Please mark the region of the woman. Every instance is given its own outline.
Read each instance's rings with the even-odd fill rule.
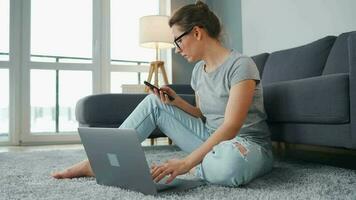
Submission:
[[[190,62],[200,61],[195,66],[192,73],[191,85],[195,92],[196,100],[196,107],[192,106],[176,94],[171,88],[165,86],[161,89],[176,99],[171,102],[166,95],[156,90],[145,98],[119,128],[135,128],[141,141],[147,138],[157,126],[183,150],[189,153],[187,157],[180,159],[172,159],[151,168],[152,177],[157,182],[168,175],[167,183],[171,182],[176,176],[190,172],[211,183],[227,186],[237,186],[247,183],[253,179],[266,173],[271,170],[273,161],[271,146],[270,135],[266,121],[266,116],[263,105],[262,88],[257,68],[251,58],[242,55],[236,51],[225,48],[220,41],[221,25],[216,15],[203,2],[199,1],[195,4],[187,5],[177,10],[171,18],[169,24],[175,37],[175,51],[180,54]],[[85,160],[61,172],[52,175],[56,178],[70,178],[84,176],[94,176],[89,163]]]

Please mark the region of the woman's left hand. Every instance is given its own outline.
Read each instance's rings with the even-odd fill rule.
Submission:
[[[169,182],[173,181],[176,176],[184,174],[188,172],[189,172],[190,168],[185,160],[177,159],[170,159],[172,160],[168,160],[166,163],[159,165],[153,165],[151,168],[151,174],[155,182],[158,182],[163,178],[168,175],[170,175],[171,176],[167,179],[166,183],[171,183]]]

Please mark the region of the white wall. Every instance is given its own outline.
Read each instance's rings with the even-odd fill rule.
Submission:
[[[328,35],[338,35],[343,32],[352,31],[356,31],[356,0],[264,0],[241,0],[242,16],[242,33],[243,53],[250,56],[265,52],[271,52],[305,44]]]
[[[224,45],[228,48],[234,49],[240,52],[242,51],[242,43],[241,10],[241,0],[206,0],[207,4],[208,4],[210,9],[217,15],[220,20],[222,24],[222,37]]]

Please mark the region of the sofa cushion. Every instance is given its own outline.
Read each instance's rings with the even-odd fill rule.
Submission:
[[[306,123],[347,123],[350,121],[349,116],[350,111],[349,106],[350,102],[349,95],[349,74],[331,74],[333,75],[328,75],[297,80],[274,83],[264,87],[264,104],[268,116],[268,120],[272,122],[283,122]]]
[[[263,85],[267,85],[267,84],[280,81],[293,80],[317,76],[321,75],[327,58],[329,54],[331,48],[335,40],[336,36],[328,36],[321,39],[306,45],[290,49],[275,52],[269,55],[265,65],[262,80]]]
[[[322,74],[324,75],[328,74],[343,73],[348,73],[349,71],[349,64],[348,43],[348,36],[352,33],[356,33],[356,32],[351,32],[347,33],[344,33],[339,36],[336,40],[331,50],[327,60]]]
[[[269,55],[269,53],[264,53],[254,56],[251,57],[255,63],[259,71],[260,78],[261,77],[262,77],[265,64],[266,61]]]
[[[79,100],[76,105],[76,116],[77,120],[82,126],[99,127],[119,127],[123,121],[127,118],[136,107],[148,94],[96,94],[94,95],[90,95]],[[195,105],[195,100],[194,95],[182,94],[179,96],[188,102],[193,105]]]
[[[96,126],[100,127],[102,123],[106,127],[111,127],[110,124],[117,127],[124,121],[140,102],[144,99],[147,94],[95,94],[83,98],[78,101],[76,105],[76,117],[78,122],[82,124],[86,124],[90,126]]]

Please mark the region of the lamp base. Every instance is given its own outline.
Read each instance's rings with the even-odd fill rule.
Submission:
[[[147,82],[151,83],[152,78],[154,75],[154,81],[153,85],[156,85],[154,86],[159,87],[158,82],[158,72],[160,69],[163,77],[164,84],[168,84],[168,79],[164,66],[164,62],[162,61],[154,61],[150,63],[149,75],[148,76]],[[147,93],[149,90],[149,88],[147,86],[145,90]]]

